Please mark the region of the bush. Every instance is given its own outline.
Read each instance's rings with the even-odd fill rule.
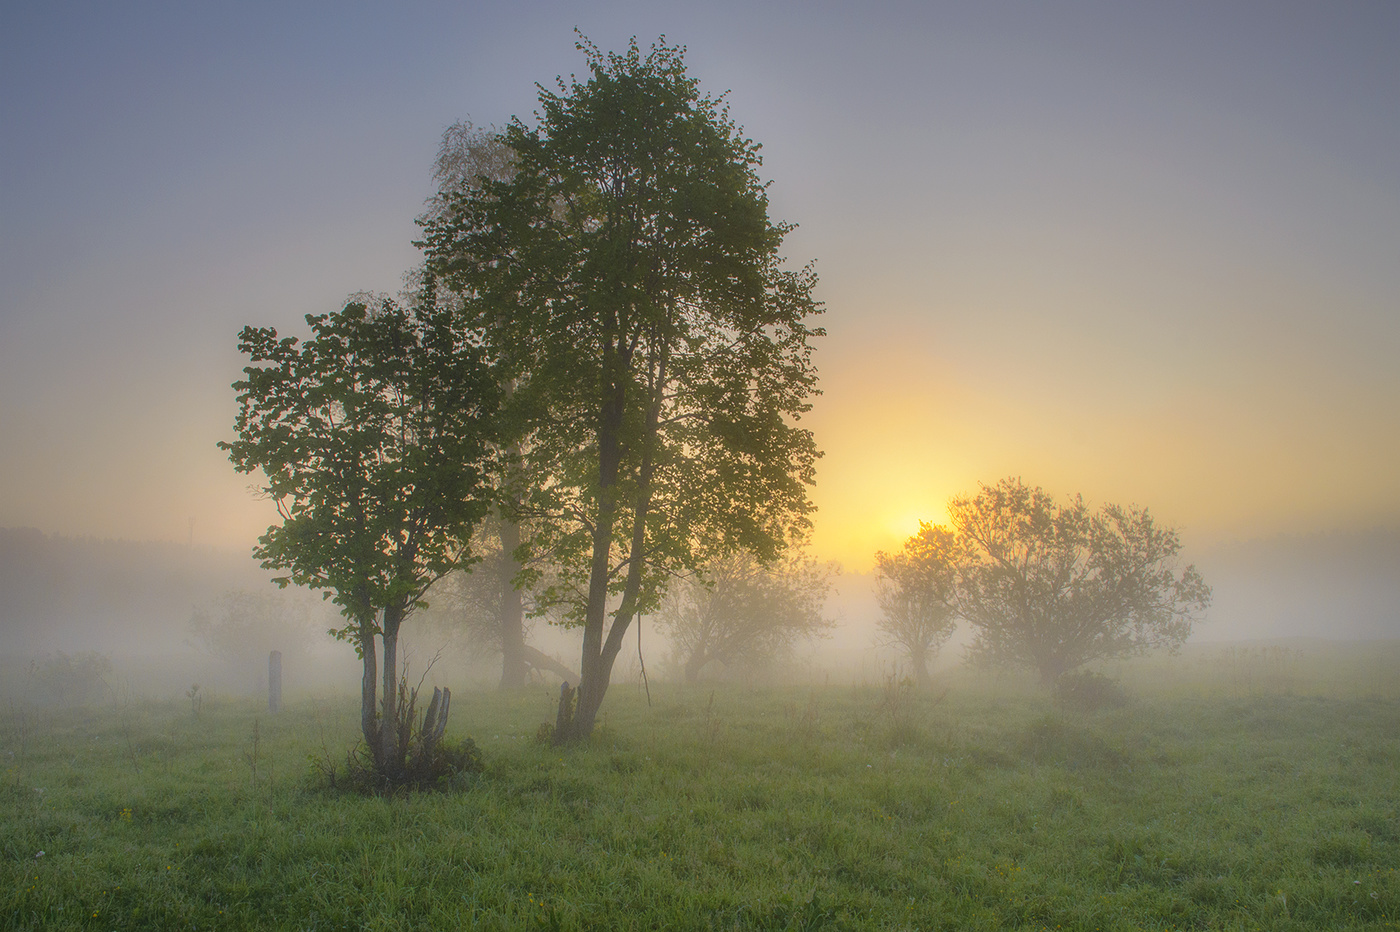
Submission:
[[[430,753],[414,755],[400,774],[392,778],[376,769],[372,752],[363,742],[350,752],[343,773],[314,759],[312,765],[316,775],[325,787],[333,790],[342,789],[367,795],[391,794],[401,790],[442,790],[463,789],[469,786],[472,778],[483,771],[484,763],[480,750],[470,737],[458,741],[441,741],[432,746]]]
[[[106,678],[112,671],[112,661],[105,655],[91,651],[70,655],[61,651],[31,664],[30,672],[35,688],[30,693],[30,698],[49,704],[71,706],[83,706],[99,700],[113,692]]]
[[[1062,675],[1056,682],[1054,689],[1054,701],[1063,709],[1076,712],[1091,712],[1126,706],[1129,697],[1117,680],[1098,673],[1086,671]]]
[[[395,748],[387,760],[376,754],[376,749],[362,742],[349,754],[344,779],[339,777],[333,763],[321,763],[313,755],[312,766],[326,785],[333,789],[342,783],[353,791],[374,794],[391,793],[400,790],[442,790],[467,787],[471,777],[484,769],[481,753],[471,738],[465,738],[458,742],[446,741],[443,736],[450,707],[450,689],[435,688],[432,700],[421,719],[416,714],[418,689],[409,689],[401,677],[395,719]]]

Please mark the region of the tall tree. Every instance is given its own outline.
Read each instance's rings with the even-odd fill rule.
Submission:
[[[929,664],[951,635],[957,619],[956,588],[958,553],[955,535],[945,527],[921,522],[919,532],[907,540],[901,551],[892,554],[876,552],[876,595],[883,614],[877,626],[884,645],[898,649],[907,656],[914,671],[916,685],[921,688],[928,684]]]
[[[524,438],[517,434],[507,440],[507,447],[495,463],[501,471],[492,478],[498,492],[495,519],[490,523],[492,542],[485,559],[469,571],[470,577],[456,580],[463,623],[490,647],[500,651],[502,666],[499,688],[506,691],[524,686],[530,669],[548,668],[554,661],[527,643],[524,595],[520,588],[538,576],[522,564],[522,503],[519,491],[527,481],[520,473]],[[479,191],[483,183],[503,183],[514,177],[515,155],[498,134],[475,126],[469,121],[459,121],[444,131],[432,176],[438,188],[418,222],[425,225],[446,218],[454,197],[470,190]],[[420,270],[418,286],[434,288],[431,300],[461,306],[462,296],[439,286]],[[502,389],[507,396],[514,391],[516,380],[508,377]],[[488,630],[481,611],[489,605],[491,613]],[[552,672],[568,671],[556,664]]]
[[[1157,526],[1147,509],[1108,505],[1092,513],[1078,495],[1060,504],[1042,489],[1009,477],[972,495],[954,498],[948,509],[962,548],[958,587],[958,611],[974,627],[973,658],[1034,668],[1046,685],[1090,660],[1127,656],[1161,646],[1175,651],[1185,642],[1199,613],[1208,607],[1212,592],[1194,566],[1177,567],[1180,544],[1176,530]]]
[[[556,596],[574,599],[568,618],[585,628],[575,715],[557,733],[561,741],[590,734],[629,625],[638,612],[655,607],[668,574],[699,567],[713,556],[745,547],[763,559],[774,558],[811,509],[806,493],[818,454],[811,434],[797,424],[816,389],[809,320],[819,312],[811,269],[787,270],[777,252],[789,227],[770,222],[757,145],[741,134],[717,99],[703,95],[685,69],[682,49],[658,43],[643,57],[634,41],[625,53],[604,54],[584,40],[588,80],[559,81],[557,93],[541,89],[538,126],[513,121],[501,137],[513,154],[512,178],[461,188],[438,218],[426,221],[423,243],[431,282],[454,290],[515,385],[511,403],[531,438],[521,449],[523,475],[531,479],[522,503],[539,519],[534,547],[548,550],[560,569]]]
[[[835,568],[798,553],[767,566],[743,550],[711,562],[698,575],[676,580],[668,590],[658,617],[675,647],[687,682],[695,682],[703,668],[714,662],[729,666],[764,664],[785,653],[798,641],[820,635],[834,624],[821,613]]]
[[[537,567],[531,566],[534,583],[523,591],[519,584],[522,568],[516,556],[519,538],[516,522],[490,517],[480,527],[470,546],[477,559],[471,566],[448,575],[435,584],[429,596],[433,617],[464,635],[471,651],[481,657],[497,655],[506,658],[499,687],[507,690],[524,684],[531,672],[554,674],[565,682],[578,683],[578,674],[529,643],[530,626],[526,622],[527,611],[534,616],[549,614],[549,609],[534,597],[542,588]],[[505,532],[515,529],[514,546]]]
[[[279,581],[321,590],[339,606],[348,624],[335,635],[352,642],[363,661],[361,727],[379,773],[393,780],[403,773],[409,738],[400,721],[397,646],[399,630],[435,579],[467,560],[462,544],[488,509],[487,466],[499,395],[498,384],[473,336],[460,328],[460,316],[430,304],[411,310],[385,298],[372,303],[354,299],[337,313],[306,317],[313,336],[303,342],[266,327],[246,327],[240,335],[240,350],[250,357],[244,380],[235,383],[240,409],[235,426],[239,439],[220,444],[240,472],[263,471],[263,492],[275,502],[282,520],[263,535],[253,553],[265,568],[289,571]],[[382,672],[382,701],[375,696]]]

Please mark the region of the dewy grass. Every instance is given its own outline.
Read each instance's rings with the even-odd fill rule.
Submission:
[[[548,691],[460,696],[452,721],[481,745],[487,769],[466,790],[368,797],[319,789],[313,759],[342,758],[357,732],[354,700],[294,702],[274,717],[253,704],[207,699],[196,719],[186,700],[63,712],[15,708],[0,723],[0,915],[12,929],[600,929],[1382,929],[1400,926],[1400,706],[1393,699],[1139,694],[1126,707],[1071,715],[1036,691],[994,693],[958,678],[947,691],[911,695],[895,742],[881,686],[748,690],[652,686],[654,705],[622,688],[610,693],[606,719],[592,743],[562,752],[534,742],[538,722],[549,716]]]

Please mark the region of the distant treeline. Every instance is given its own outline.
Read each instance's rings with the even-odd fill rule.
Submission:
[[[171,542],[144,542],[47,535],[33,528],[0,528],[0,651],[10,657],[90,650],[119,655],[156,650],[182,644],[191,636],[189,623],[195,608],[211,606],[221,594],[234,589],[263,590],[269,576],[248,555],[186,546]],[[1215,590],[1214,603],[1193,639],[1218,640],[1295,636],[1343,638],[1400,638],[1400,529],[1375,529],[1357,532],[1285,536],[1220,545],[1191,555]],[[877,612],[865,577],[849,572],[838,580],[830,611],[842,627],[866,628]],[[853,650],[866,645],[867,632],[837,630],[833,641]]]
[[[0,650],[10,656],[81,650],[124,654],[157,650],[178,645],[188,637],[190,617],[196,606],[209,603],[217,594],[235,588],[269,587],[268,575],[248,555],[188,547],[170,542],[144,542],[47,535],[34,528],[0,528]]]

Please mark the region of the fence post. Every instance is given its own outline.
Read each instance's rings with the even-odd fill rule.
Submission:
[[[280,711],[282,692],[282,685],[281,666],[282,656],[280,651],[272,650],[269,656],[268,681],[268,707],[270,713],[275,714]]]

